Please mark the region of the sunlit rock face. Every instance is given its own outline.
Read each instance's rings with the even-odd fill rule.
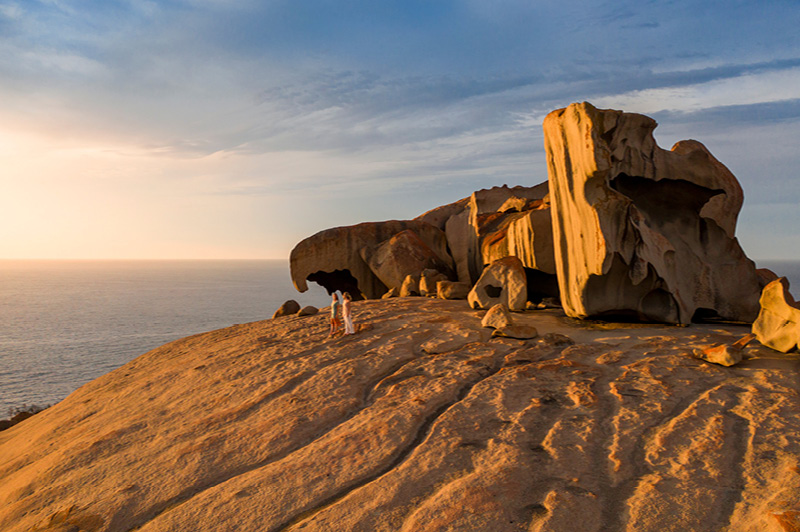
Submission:
[[[751,322],[757,315],[760,289],[753,262],[746,257],[735,237],[735,225],[744,197],[736,178],[696,140],[679,141],[670,152],[658,147],[652,134],[657,122],[646,116],[612,110],[599,110],[585,102],[549,113],[543,124],[548,165],[555,260],[564,310],[570,317],[619,316],[681,324],[709,316]]]
[[[432,210],[415,219],[435,225],[445,231],[459,281],[473,284],[478,280],[485,266],[499,259],[509,256],[517,256],[525,268],[538,270],[547,275],[555,276],[555,266],[547,182],[532,187],[514,186],[493,187],[474,192],[470,197]]]
[[[794,299],[789,291],[789,281],[783,277],[770,282],[764,289],[760,298],[760,311],[756,320],[753,324],[752,330],[759,342],[771,348],[785,353],[796,349],[800,341],[800,305]]]
[[[391,252],[390,239],[405,231],[413,232],[413,238],[399,238],[397,243],[415,243],[427,254],[422,263],[429,259],[450,268],[452,260],[447,252],[447,244],[444,233],[426,222],[393,220],[383,222],[372,222],[324,230],[298,243],[290,254],[290,267],[293,284],[298,291],[304,292],[308,289],[307,281],[317,282],[330,293],[336,290],[349,292],[355,299],[380,298],[389,288],[363,258],[374,259],[374,264],[382,265],[378,257],[391,261],[399,255]],[[395,271],[399,266],[393,262],[391,267],[377,270],[385,277],[389,271],[393,277],[401,275]],[[383,253],[376,253],[380,249]]]

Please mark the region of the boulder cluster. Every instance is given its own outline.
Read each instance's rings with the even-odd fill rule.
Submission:
[[[736,240],[735,227],[743,201],[743,191],[733,174],[697,140],[680,141],[667,151],[658,146],[652,134],[657,122],[643,115],[596,108],[584,101],[549,113],[543,125],[549,180],[536,186],[495,187],[474,192],[470,197],[434,209],[411,220],[367,223],[325,230],[301,241],[290,254],[293,284],[300,292],[307,290],[307,281],[315,281],[329,291],[349,291],[357,299],[418,295],[447,299],[466,298],[473,309],[488,309],[500,303],[513,312],[559,303],[569,317],[683,324],[714,319],[752,323],[761,314],[762,329],[772,327],[769,316],[794,313],[794,301],[780,304],[787,310],[763,311],[758,301],[763,288],[777,276],[768,271],[758,270]],[[765,299],[773,302],[783,292],[775,284]]]

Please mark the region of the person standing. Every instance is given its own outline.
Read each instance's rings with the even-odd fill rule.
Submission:
[[[331,314],[330,321],[331,327],[329,337],[333,337],[335,333],[337,333],[341,324],[338,317],[340,304],[336,292],[333,292],[332,296],[331,309]]]
[[[343,296],[342,311],[342,315],[344,320],[345,330],[344,334],[348,335],[355,334],[354,325],[352,319],[352,312],[351,305],[352,299],[349,292],[344,292]]]

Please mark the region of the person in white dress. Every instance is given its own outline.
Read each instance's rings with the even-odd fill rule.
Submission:
[[[352,319],[352,307],[351,309],[352,298],[348,292],[344,292],[342,299],[343,299],[342,308],[342,315],[344,320],[345,330],[344,334],[349,335],[355,333],[354,325]]]

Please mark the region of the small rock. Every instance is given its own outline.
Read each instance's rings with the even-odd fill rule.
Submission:
[[[471,285],[465,282],[439,281],[436,284],[438,298],[451,300],[460,299],[466,299],[471,289]]]
[[[541,341],[553,347],[563,347],[568,346],[576,344],[572,339],[565,335],[558,333],[547,333],[542,336]]]
[[[559,299],[554,297],[544,297],[541,301],[537,306],[538,309],[555,309],[562,308],[561,304]]]
[[[497,328],[492,332],[492,337],[504,337],[518,339],[531,339],[538,336],[538,332],[535,327],[523,325],[508,325],[503,327]]]
[[[387,299],[391,298],[398,297],[400,290],[396,287],[392,287],[392,288],[388,290],[385,294],[382,295],[381,299]]]
[[[419,287],[419,291],[422,296],[435,297],[437,296],[437,283],[440,281],[447,280],[447,276],[444,274],[434,269],[424,269],[420,276]]]
[[[273,319],[279,317],[297,314],[301,309],[300,305],[294,300],[288,300],[281,305],[275,312],[272,317]]]
[[[399,296],[402,297],[411,297],[420,295],[419,290],[419,275],[408,274],[401,285]]]
[[[308,316],[315,315],[319,312],[319,308],[309,305],[300,309],[297,314],[299,316]]]
[[[483,327],[498,329],[504,327],[512,325],[513,321],[509,312],[503,304],[498,303],[490,308],[484,316],[481,323]]]
[[[704,360],[708,362],[725,366],[731,366],[740,362],[743,358],[743,349],[749,342],[755,338],[755,334],[749,334],[731,345],[718,345],[707,348],[703,350],[699,349],[694,349],[693,353],[695,357]]]

